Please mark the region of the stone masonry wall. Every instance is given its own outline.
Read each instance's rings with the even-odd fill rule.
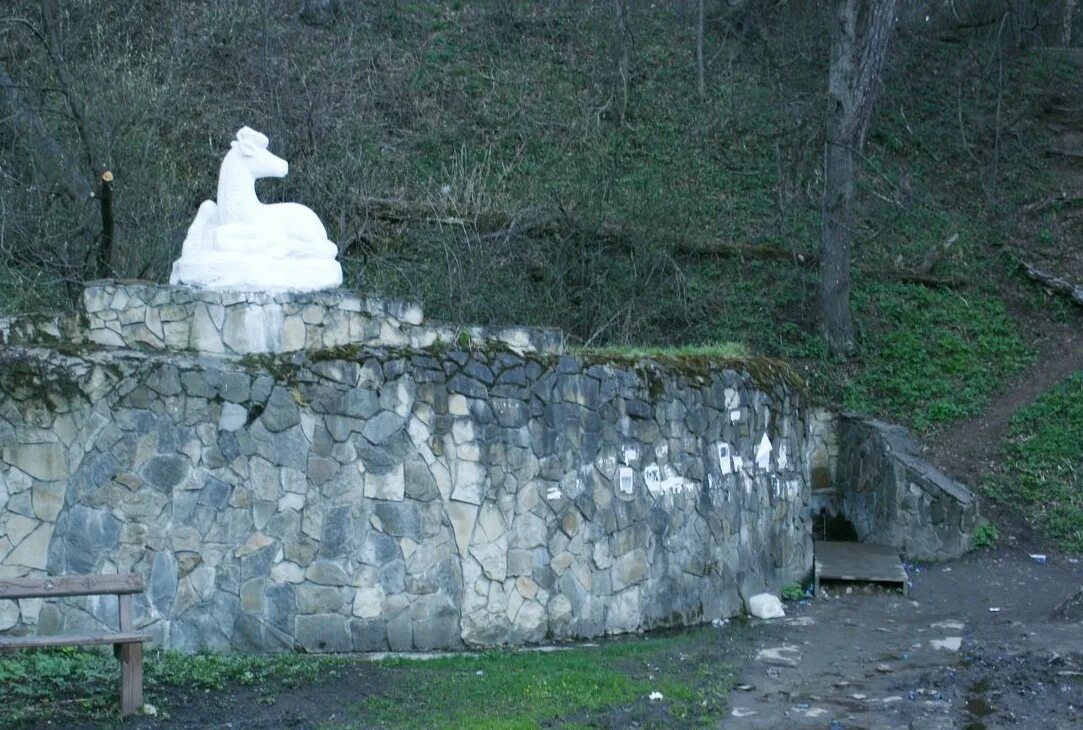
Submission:
[[[854,414],[841,414],[838,418],[838,511],[853,524],[861,541],[894,546],[910,559],[936,561],[956,558],[971,549],[979,516],[977,499],[967,488],[941,472],[918,456],[917,448],[905,428]]]
[[[87,284],[75,315],[0,318],[0,344],[47,344],[61,341],[146,350],[186,350],[214,354],[280,353],[350,346],[405,348],[502,346],[515,351],[560,354],[563,350],[563,335],[559,329],[520,327],[489,328],[425,321],[420,303],[360,295],[348,290],[290,293],[221,292],[182,287],[103,281]]]
[[[474,351],[369,348],[245,357],[124,349],[7,347],[0,350],[0,576],[136,571],[146,576],[148,591],[137,601],[136,622],[155,636],[157,645],[185,650],[280,651],[418,650],[536,642],[701,622],[738,613],[749,595],[806,577],[811,567],[806,407],[798,392],[772,364],[607,363],[494,349]],[[72,598],[62,602],[0,601],[0,631],[53,633],[115,621],[115,601]],[[147,320],[145,308],[141,328],[170,344]],[[108,307],[92,311],[130,311],[111,298]]]

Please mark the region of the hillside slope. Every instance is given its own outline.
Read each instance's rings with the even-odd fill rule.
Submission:
[[[860,166],[854,307],[861,351],[855,361],[835,362],[826,357],[815,319],[823,95],[828,28],[813,4],[780,3],[753,13],[710,2],[705,35],[706,95],[696,95],[694,4],[630,2],[629,34],[619,33],[607,3],[352,2],[332,24],[306,26],[289,0],[118,5],[72,0],[55,23],[70,87],[23,24],[0,27],[0,61],[68,158],[91,157],[113,171],[118,230],[112,265],[116,275],[163,279],[199,201],[213,195],[217,162],[233,132],[244,123],[263,131],[292,166],[289,178],[259,183],[265,200],[296,199],[318,210],[342,250],[350,287],[421,300],[433,318],[561,326],[574,344],[601,345],[677,345],[739,342],[755,352],[795,359],[821,397],[908,422],[925,432],[979,413],[992,395],[1034,358],[1034,339],[1046,321],[1079,324],[1079,313],[1026,280],[1016,261],[1038,242],[1041,263],[1063,262],[1078,236],[1078,206],[1053,200],[1064,182],[1049,155],[1079,110],[1060,90],[1078,85],[1079,69],[1069,56],[1046,53],[1031,38],[951,25],[947,18],[904,17]],[[53,195],[27,138],[0,124],[0,190],[5,206],[0,306],[6,311],[64,305],[82,278],[96,240],[93,211]],[[8,0],[2,13],[41,25],[37,10]],[[85,109],[83,138],[72,120],[69,98]]]

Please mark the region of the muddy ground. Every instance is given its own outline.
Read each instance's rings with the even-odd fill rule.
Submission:
[[[788,618],[762,624],[752,640],[752,649],[731,698],[731,717],[722,724],[728,728],[967,728],[1083,728],[1083,609],[1072,603],[1066,612],[1056,609],[1083,585],[1083,564],[1068,556],[1049,556],[1047,564],[1036,563],[1021,544],[978,552],[952,563],[913,568],[909,599],[897,591],[854,585],[848,594],[845,583],[829,585],[823,598],[790,608]]]

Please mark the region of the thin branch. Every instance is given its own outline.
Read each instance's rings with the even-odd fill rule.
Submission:
[[[42,8],[43,22],[48,40],[47,46],[57,72],[63,95],[74,123],[82,145],[87,170],[95,170],[96,166],[93,156],[94,145],[92,145],[88,131],[84,111],[80,102],[74,95],[74,82],[68,70],[67,65],[62,53],[52,0],[42,0]]]

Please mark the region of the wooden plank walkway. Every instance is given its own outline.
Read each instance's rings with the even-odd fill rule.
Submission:
[[[908,576],[899,556],[899,551],[895,548],[888,546],[851,542],[838,542],[814,541],[815,561],[814,577],[815,595],[820,596],[820,580],[856,581],[890,583],[901,583],[904,595],[908,595]]]

